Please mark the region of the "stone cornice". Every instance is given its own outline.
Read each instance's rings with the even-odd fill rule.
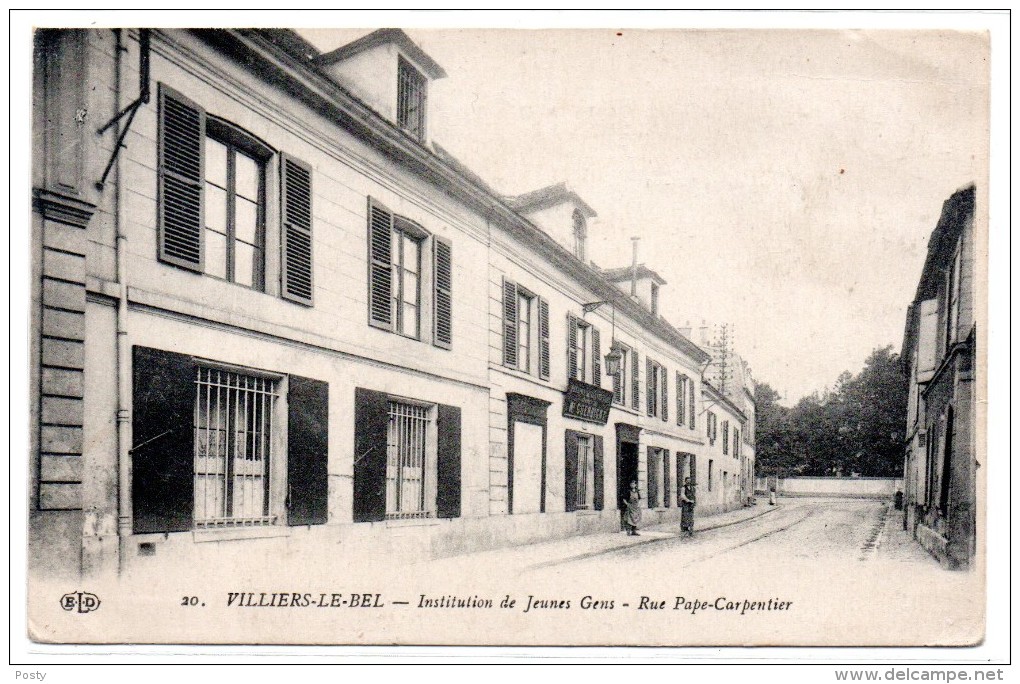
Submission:
[[[34,188],[33,193],[33,206],[45,219],[84,229],[86,228],[96,210],[97,206],[70,196],[39,188]]]

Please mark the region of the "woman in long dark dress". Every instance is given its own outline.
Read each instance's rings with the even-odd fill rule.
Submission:
[[[640,536],[636,529],[641,521],[640,498],[637,481],[631,481],[629,496],[624,502],[626,508],[623,516],[623,520],[628,536]]]
[[[696,503],[696,497],[695,486],[689,477],[685,479],[684,485],[681,491],[681,533],[692,537],[694,533],[694,511]]]

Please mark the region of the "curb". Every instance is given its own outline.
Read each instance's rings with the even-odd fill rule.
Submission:
[[[635,543],[620,545],[604,549],[535,564],[526,567],[525,571],[539,569],[599,556],[654,543],[677,539],[681,536],[677,534],[671,534],[667,537],[659,537],[646,539]],[[784,508],[780,503],[752,516],[737,520],[704,527],[695,531],[700,532],[710,531],[750,521]]]

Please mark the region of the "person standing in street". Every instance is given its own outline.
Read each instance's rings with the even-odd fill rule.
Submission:
[[[681,509],[681,535],[694,536],[694,513],[696,502],[696,488],[689,476],[685,481],[680,493]]]
[[[641,520],[640,495],[637,482],[633,480],[630,485],[630,489],[628,499],[624,501],[625,508],[623,520],[628,536],[640,536],[637,530]]]

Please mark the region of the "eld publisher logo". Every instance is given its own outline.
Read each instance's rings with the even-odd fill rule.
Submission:
[[[65,611],[75,611],[81,614],[92,612],[99,608],[101,601],[97,596],[91,593],[83,592],[73,592],[63,595],[60,600],[61,606]]]

